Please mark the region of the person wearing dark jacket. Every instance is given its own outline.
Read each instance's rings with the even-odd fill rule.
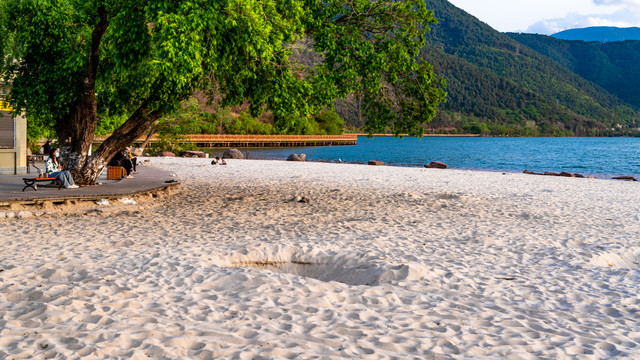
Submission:
[[[43,146],[43,154],[49,155],[51,153],[52,147],[49,140],[47,140],[45,144]]]
[[[122,166],[125,170],[127,174],[127,178],[134,178],[131,174],[132,169],[133,165],[130,159],[129,159],[125,156],[124,151],[118,151],[114,157],[111,160],[108,165],[111,166]]]

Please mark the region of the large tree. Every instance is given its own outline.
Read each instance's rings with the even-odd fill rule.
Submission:
[[[249,101],[254,115],[269,108],[279,120],[309,114],[353,92],[363,98],[368,131],[378,131],[389,125],[396,133],[420,134],[422,124],[434,117],[437,105],[443,101],[445,94],[430,65],[417,62],[419,50],[424,44],[424,33],[435,19],[421,0],[46,0],[0,0],[0,47],[2,58],[2,78],[13,83],[10,99],[16,111],[25,113],[30,123],[54,128],[67,166],[79,184],[94,184],[112,154],[140,136],[159,118],[170,112],[199,88],[228,106]],[[123,116],[127,119],[93,154],[89,152],[97,125],[101,119]],[[291,60],[292,51],[304,42],[318,55],[316,64],[307,64]]]

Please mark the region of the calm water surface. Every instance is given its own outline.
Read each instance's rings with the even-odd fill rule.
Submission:
[[[359,136],[357,146],[338,146],[262,149],[243,149],[249,151],[251,159],[286,159],[291,153],[305,153],[309,161],[340,161],[358,163],[364,163],[370,160],[380,160],[390,165],[409,166],[421,166],[432,161],[441,161],[448,164],[450,168],[513,172],[521,172],[526,169],[537,172],[550,171],[560,172],[565,171],[595,176],[600,178],[624,175],[640,177],[640,138],[536,138],[438,137],[412,138],[376,137],[372,139]]]

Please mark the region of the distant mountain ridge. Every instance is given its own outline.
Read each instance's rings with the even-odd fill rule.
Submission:
[[[566,30],[552,35],[550,36],[558,39],[567,40],[597,41],[598,42],[613,42],[631,40],[640,40],[640,28],[638,27],[623,28],[613,27],[586,27],[588,28],[572,29]]]

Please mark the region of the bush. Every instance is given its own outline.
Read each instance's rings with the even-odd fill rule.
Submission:
[[[190,143],[180,142],[180,134],[159,134],[160,141],[146,149],[150,155],[155,156],[160,152],[167,151],[172,152],[178,156],[179,156],[190,150],[199,150],[195,143]]]
[[[344,120],[336,113],[333,111],[325,111],[320,113],[315,116],[315,121],[319,125],[320,134],[333,135],[339,135],[344,134],[345,128]]]
[[[313,131],[319,131],[319,127],[315,121],[306,117],[295,115],[286,115],[284,116],[274,116],[274,129],[277,133],[282,134],[309,135],[313,134]],[[310,123],[313,121],[314,124]]]
[[[42,145],[38,142],[30,142],[28,145],[30,150],[32,154],[39,154],[39,152],[43,145]],[[47,155],[46,153],[45,155]]]
[[[198,133],[205,134],[215,134],[219,133],[221,118],[217,113],[202,113],[201,117],[200,132]]]
[[[489,131],[488,130],[486,123],[471,123],[471,124],[464,126],[463,129],[466,132],[472,134],[485,134]]]
[[[339,115],[332,111],[326,111],[316,115],[315,118],[294,115],[278,116],[274,117],[274,131],[280,134],[305,135],[337,135],[344,134],[345,128],[343,119],[338,116]]]
[[[269,124],[263,123],[251,117],[247,112],[243,112],[236,120],[227,126],[227,134],[250,135],[270,135],[273,131],[273,127]]]

